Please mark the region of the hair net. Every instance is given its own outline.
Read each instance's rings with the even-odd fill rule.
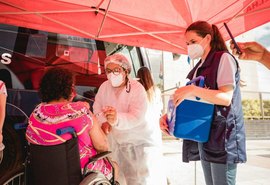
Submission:
[[[131,64],[125,56],[121,54],[115,54],[110,56],[109,56],[105,59],[104,63],[105,67],[106,68],[109,63],[114,63],[119,65],[125,69],[130,73],[131,71]]]

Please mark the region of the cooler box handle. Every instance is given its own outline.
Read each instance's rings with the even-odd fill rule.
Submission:
[[[190,81],[186,83],[186,85],[190,85],[198,81],[199,81],[199,87],[204,87],[204,77],[203,76],[199,76]],[[200,98],[198,97],[196,97],[196,100],[200,100]]]

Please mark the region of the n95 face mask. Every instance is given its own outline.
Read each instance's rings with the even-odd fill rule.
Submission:
[[[189,57],[193,60],[196,59],[201,58],[204,53],[204,51],[203,47],[199,44],[190,44],[192,45],[188,45],[187,48]]]
[[[119,87],[124,81],[123,74],[119,73],[121,74],[116,75],[112,73],[111,73],[107,75],[108,80],[110,81],[113,87]]]

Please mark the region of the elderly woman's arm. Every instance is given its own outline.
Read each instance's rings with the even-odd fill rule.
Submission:
[[[5,94],[0,94],[0,147],[1,147],[3,139],[2,131],[5,117],[6,103],[6,98],[7,98]]]
[[[97,121],[97,120],[94,115],[92,115],[93,121],[93,125],[90,131],[90,135],[93,145],[96,150],[100,152],[107,151],[108,151],[109,147],[108,141],[106,136],[99,125]]]

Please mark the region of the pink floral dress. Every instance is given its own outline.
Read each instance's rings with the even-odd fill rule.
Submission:
[[[34,144],[43,145],[55,145],[63,143],[72,137],[70,134],[65,134],[61,136],[56,135],[56,129],[69,126],[73,126],[78,136],[79,149],[81,165],[82,170],[86,163],[88,162],[89,158],[97,153],[93,146],[89,133],[90,129],[91,129],[93,124],[89,109],[84,102],[71,102],[73,103],[68,103],[48,104],[42,103],[37,106],[31,115],[29,119],[29,124],[26,131],[26,137],[29,142]],[[111,178],[111,167],[107,161],[101,159],[93,164],[89,164],[88,167],[89,170],[98,170],[102,172],[107,178]]]

